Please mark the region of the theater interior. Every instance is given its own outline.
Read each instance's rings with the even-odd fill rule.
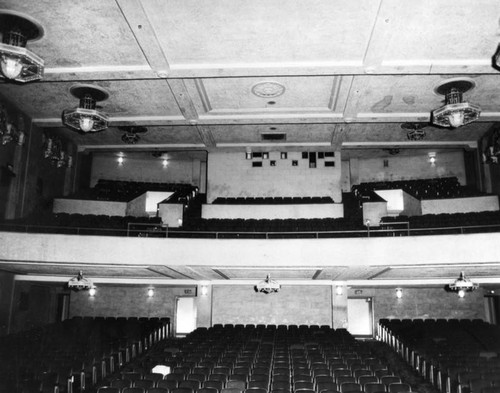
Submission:
[[[101,393],[400,393],[499,393],[500,372],[500,207],[500,8],[496,0],[348,0],[328,1],[156,0],[22,1],[0,0],[0,347],[0,392]],[[151,371],[154,365],[169,367],[165,373]]]

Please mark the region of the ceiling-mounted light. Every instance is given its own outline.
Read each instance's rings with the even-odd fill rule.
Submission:
[[[453,282],[455,283],[447,285],[445,288],[448,291],[452,291],[457,292],[458,296],[462,298],[463,297],[464,297],[466,292],[471,292],[477,289],[479,286],[478,284],[474,283],[470,280],[465,277],[465,273],[462,271],[458,279]]]
[[[425,138],[426,134],[426,133],[423,129],[426,125],[423,123],[418,123],[408,122],[407,123],[403,123],[400,127],[405,130],[407,131],[407,139],[413,141],[419,141]]]
[[[70,88],[70,93],[81,101],[78,108],[64,110],[62,116],[63,124],[76,131],[89,132],[95,132],[103,130],[107,128],[109,119],[106,113],[96,110],[96,103],[108,99],[109,93],[104,89],[98,86],[85,84],[76,84]]]
[[[2,43],[0,43],[0,64],[1,74],[4,78],[24,83],[41,79],[44,67],[44,60],[26,48],[27,41],[40,39],[43,35],[43,29],[41,25],[31,17],[18,12],[7,10],[0,10],[0,22],[2,37]]]
[[[446,81],[435,88],[434,93],[445,96],[445,105],[433,111],[432,112],[432,123],[438,126],[456,128],[470,123],[478,119],[482,109],[477,105],[463,102],[463,93],[467,92],[475,87],[475,82],[468,79],[459,78]]]
[[[273,280],[271,280],[270,275],[267,275],[266,279],[258,283],[254,288],[256,292],[261,292],[266,294],[279,292],[278,291],[280,290],[281,286],[280,284]]]
[[[95,288],[91,280],[88,279],[83,276],[83,272],[81,271],[80,270],[77,276],[70,279],[67,284],[67,287],[76,291],[83,290],[89,290],[93,288]]]

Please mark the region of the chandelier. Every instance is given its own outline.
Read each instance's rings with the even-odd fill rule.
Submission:
[[[0,139],[3,146],[11,142],[15,143],[21,146],[25,143],[25,133],[17,125],[13,123],[8,120],[8,115],[6,109],[0,105]]]
[[[93,288],[94,288],[93,282],[83,276],[83,271],[79,271],[78,275],[77,276],[72,278],[68,281],[67,286],[68,288],[76,291],[83,290],[89,290]]]
[[[261,292],[266,294],[279,292],[281,285],[277,282],[273,280],[272,281],[269,274],[268,274],[265,280],[262,281],[257,284],[254,288],[256,292]]]
[[[463,93],[468,91],[475,87],[475,82],[468,79],[453,79],[445,82],[439,85],[434,89],[435,93],[445,96],[445,105],[432,111],[432,123],[438,126],[452,128],[456,128],[473,122],[478,119],[482,109],[477,105],[463,101]]]
[[[43,28],[37,21],[26,15],[14,11],[4,10],[0,10],[0,22],[2,37],[2,43],[0,43],[0,63],[1,75],[7,79],[23,83],[38,80],[42,78],[44,66],[44,61],[34,53],[25,48],[28,40],[39,40],[43,35]]]
[[[73,162],[73,157],[64,150],[62,141],[58,138],[50,136],[44,136],[44,140],[43,147],[44,158],[50,159],[52,164],[59,168],[65,166],[71,169]]]
[[[466,292],[471,292],[475,290],[480,286],[466,278],[464,272],[462,271],[458,279],[454,281],[454,283],[448,285],[444,288],[448,291],[457,292],[458,296],[462,298],[464,297]]]
[[[98,86],[85,84],[76,84],[70,88],[70,92],[74,97],[79,99],[80,101],[79,107],[71,109],[64,110],[62,116],[63,124],[74,130],[84,132],[97,132],[106,129],[108,126],[108,115],[96,109],[97,107],[96,103],[108,99],[109,93],[104,89]]]

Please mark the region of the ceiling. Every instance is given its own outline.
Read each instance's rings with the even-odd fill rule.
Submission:
[[[500,41],[500,8],[497,0],[293,0],[217,0],[206,2],[195,0],[52,0],[48,3],[34,0],[0,0],[0,8],[28,14],[43,26],[45,36],[27,44],[29,49],[45,60],[45,73],[42,81],[21,85],[0,81],[0,98],[16,106],[33,119],[34,124],[73,142],[83,151],[181,151],[274,150],[341,150],[343,156],[388,155],[388,148],[400,148],[403,155],[441,149],[475,148],[478,140],[500,120],[500,72],[492,67],[492,57]],[[63,266],[6,263],[3,268],[21,274],[72,276],[80,267],[91,276],[212,280],[264,278],[269,269],[183,267],[181,271],[166,266],[116,267]],[[386,266],[277,270],[276,279],[339,280],[371,280],[416,277],[456,278],[458,268],[404,271]],[[430,112],[443,104],[443,96],[433,93],[436,86],[451,78],[469,78],[476,87],[465,95],[466,100],[483,108],[479,121],[455,130],[430,126]],[[99,104],[110,117],[110,128],[94,134],[79,134],[62,126],[61,111],[79,105],[68,89],[76,83],[94,84],[109,90],[110,98]],[[124,144],[122,126],[146,126],[148,130],[136,144]],[[424,123],[425,139],[411,142],[401,124],[407,122]],[[500,267],[488,268],[478,265],[471,273],[476,276],[500,276]],[[262,133],[285,133],[284,141],[263,141]]]
[[[156,150],[243,150],[250,146],[255,150],[336,149],[348,154],[353,148],[362,153],[374,148],[376,153],[387,147],[420,148],[429,150],[474,147],[477,141],[500,117],[499,72],[492,67],[492,57],[500,40],[500,9],[496,0],[421,0],[293,1],[286,4],[278,0],[220,0],[209,2],[190,0],[135,0],[51,1],[50,7],[36,0],[0,0],[0,8],[28,14],[44,27],[43,38],[28,43],[28,48],[45,60],[45,71],[43,81],[22,85],[3,82],[0,95],[24,111],[37,124],[75,142],[82,149]],[[434,88],[447,79],[469,77],[477,86],[464,97],[482,108],[480,121],[452,130],[429,126],[430,112],[443,104],[443,97],[434,93]],[[61,126],[62,110],[78,106],[78,101],[68,91],[76,83],[96,84],[108,90],[111,97],[99,104],[110,117],[110,128],[94,134],[79,134]],[[117,126],[144,125],[148,130],[135,145],[127,145],[121,139],[123,132]],[[421,122],[427,125],[425,139],[410,142],[401,125],[405,122]],[[274,142],[262,140],[262,133],[286,133],[285,140]]]

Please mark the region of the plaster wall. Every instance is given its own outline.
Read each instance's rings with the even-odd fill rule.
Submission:
[[[432,200],[422,200],[421,202],[422,214],[434,214],[449,213],[447,214],[458,213],[476,212],[487,211],[499,211],[499,204],[498,195],[491,195],[489,196],[485,196],[469,198],[438,199]]]
[[[127,202],[98,201],[55,198],[53,204],[53,213],[66,213],[73,214],[75,213],[82,214],[107,215],[112,216],[127,216]]]
[[[162,159],[150,157],[135,157],[129,156],[125,157],[122,165],[118,165],[116,156],[94,153],[92,163],[90,186],[93,187],[99,179],[130,181],[170,183],[184,183],[199,186],[200,178],[200,160],[169,160],[167,167],[163,167],[162,163]]]
[[[219,323],[248,324],[286,324],[327,325],[332,326],[332,286],[282,286],[281,290],[277,293],[267,295],[255,292],[253,286],[223,286],[213,285],[212,319],[214,324]]]
[[[230,205],[206,204],[202,206],[202,218],[208,219],[211,218],[227,218],[231,219],[235,218],[248,219],[274,219],[325,218],[338,218],[344,216],[343,204],[308,204],[286,205]]]
[[[363,182],[390,181],[416,179],[424,179],[455,176],[462,185],[466,184],[465,166],[463,154],[460,150],[456,152],[438,152],[436,166],[431,166],[428,161],[428,156],[424,154],[416,156],[394,156],[382,158],[364,159],[357,160],[356,180],[351,177],[352,184],[358,184]],[[388,161],[388,167],[384,167],[384,160]]]
[[[317,159],[316,168],[309,168],[309,159],[302,159],[302,152],[288,152],[287,159],[281,159],[280,152],[269,152],[269,159],[257,159],[247,160],[243,152],[236,153],[210,153],[208,157],[208,179],[207,200],[208,204],[218,197],[270,197],[331,196],[335,202],[341,202],[341,186],[340,153],[336,152],[334,158]],[[325,167],[325,161],[335,161],[335,167]],[[263,167],[252,167],[253,162],[261,162]],[[293,160],[297,162],[297,166],[292,165]],[[271,161],[275,161],[275,166],[271,166]]]
[[[407,193],[403,191],[403,200],[404,208],[402,212],[400,213],[401,215],[412,216],[417,216],[422,214],[422,210],[421,201],[413,197]]]

